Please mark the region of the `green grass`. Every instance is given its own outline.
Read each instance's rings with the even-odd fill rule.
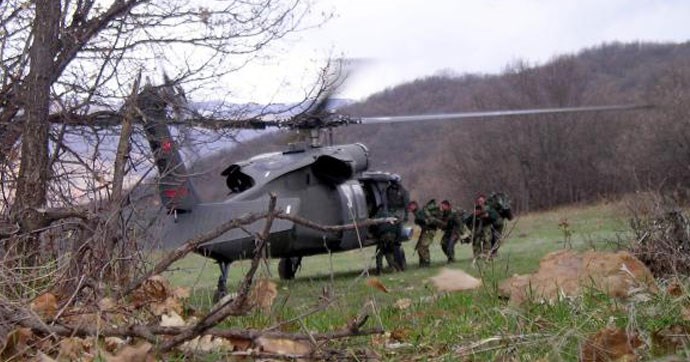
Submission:
[[[594,291],[580,299],[563,301],[553,305],[533,304],[517,308],[498,298],[496,287],[499,282],[516,273],[526,273],[536,270],[540,259],[549,252],[562,249],[564,236],[558,224],[564,219],[568,220],[572,233],[572,245],[576,250],[612,248],[611,241],[628,239],[627,221],[618,204],[601,204],[592,206],[572,207],[519,217],[508,225],[509,235],[496,261],[472,266],[470,245],[457,244],[456,257],[459,261],[448,267],[461,269],[484,280],[484,286],[476,291],[438,295],[427,279],[446,265],[438,240],[432,245],[432,268],[418,269],[413,241],[404,244],[410,270],[402,273],[388,273],[379,277],[390,293],[384,293],[367,285],[368,270],[373,267],[374,248],[305,258],[295,281],[280,281],[277,276],[277,260],[270,260],[268,269],[263,266],[259,275],[273,279],[278,285],[279,294],[269,315],[257,311],[247,317],[230,319],[226,326],[265,328],[277,326],[284,331],[331,331],[342,327],[361,311],[366,310],[370,316],[367,326],[381,326],[391,334],[377,337],[360,337],[332,343],[341,348],[369,347],[374,349],[384,360],[462,360],[456,350],[491,337],[500,339],[476,346],[472,360],[493,360],[506,357],[515,360],[577,360],[580,343],[589,335],[607,325],[636,326],[645,334],[681,322],[680,302],[656,298],[644,303],[636,304],[633,313],[630,305],[611,299]],[[177,262],[167,276],[173,284],[193,288],[192,304],[198,309],[208,308],[218,275],[217,265],[195,254]],[[248,267],[248,262],[239,262],[231,266],[229,288],[240,280]],[[323,310],[312,313],[319,305],[324,288],[332,289],[335,300]],[[393,306],[400,298],[409,298],[414,302],[410,308],[401,311]],[[280,324],[304,314],[303,326],[295,322]],[[386,347],[386,342],[400,342],[398,350]]]

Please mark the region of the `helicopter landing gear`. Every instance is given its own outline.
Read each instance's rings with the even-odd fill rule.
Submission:
[[[278,273],[281,280],[289,280],[294,279],[295,275],[301,264],[302,257],[292,257],[288,258],[281,258],[278,264]]]
[[[214,294],[213,298],[213,302],[215,303],[221,300],[227,293],[227,282],[229,265],[231,264],[231,261],[220,261],[219,259],[218,264],[220,268],[220,275],[218,281],[216,292]]]

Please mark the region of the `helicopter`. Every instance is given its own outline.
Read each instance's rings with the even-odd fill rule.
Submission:
[[[144,119],[144,130],[154,156],[159,175],[158,188],[161,201],[167,211],[163,238],[170,244],[181,244],[230,220],[251,213],[265,213],[270,194],[276,195],[276,207],[289,215],[295,215],[321,225],[357,225],[351,229],[334,232],[324,232],[303,226],[286,219],[276,219],[269,230],[268,256],[279,259],[278,274],[281,279],[293,279],[301,265],[303,257],[351,250],[376,245],[377,239],[370,226],[358,226],[382,210],[392,210],[401,225],[399,241],[410,240],[412,227],[403,227],[409,193],[398,174],[389,172],[369,170],[370,150],[362,143],[338,145],[322,143],[322,134],[338,126],[407,122],[414,122],[560,113],[618,111],[647,108],[647,105],[620,105],[430,114],[422,115],[372,117],[352,117],[327,110],[330,94],[317,101],[300,114],[279,121],[256,119],[240,124],[243,128],[263,129],[270,127],[296,129],[309,136],[302,143],[294,144],[284,151],[258,155],[226,166],[221,173],[230,194],[220,202],[202,202],[183,162],[179,149],[166,122],[169,105],[162,88],[146,86],[139,94],[137,104]],[[265,220],[259,220],[242,229],[233,229],[199,246],[196,252],[217,262],[221,268],[215,298],[225,296],[229,265],[235,261],[252,258],[255,250],[255,234],[264,228]],[[404,261],[404,251],[398,246],[395,253]]]

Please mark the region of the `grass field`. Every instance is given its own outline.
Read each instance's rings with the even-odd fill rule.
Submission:
[[[578,360],[579,346],[587,336],[608,325],[633,326],[646,338],[658,329],[680,322],[682,303],[659,296],[650,301],[632,306],[593,292],[578,300],[566,300],[552,305],[534,304],[517,308],[498,298],[496,291],[497,283],[516,273],[526,273],[536,270],[539,260],[546,254],[564,247],[564,232],[558,225],[566,219],[572,234],[572,247],[576,249],[613,249],[617,241],[629,239],[627,220],[620,204],[601,204],[592,206],[570,207],[518,217],[508,225],[509,234],[498,259],[472,266],[470,245],[457,245],[456,256],[459,261],[447,266],[437,240],[432,246],[432,268],[418,269],[413,241],[404,244],[409,267],[406,272],[384,274],[378,278],[390,291],[385,293],[366,284],[370,268],[374,266],[374,248],[305,258],[295,281],[280,281],[277,275],[276,260],[270,260],[270,268],[261,267],[260,276],[270,278],[278,284],[279,293],[270,314],[256,312],[246,317],[229,320],[226,325],[261,329],[275,327],[285,331],[312,331],[325,332],[344,327],[356,314],[366,311],[370,316],[367,327],[380,326],[389,332],[383,336],[354,338],[333,343],[337,347],[347,350],[366,346],[373,349],[383,360],[465,360],[465,352],[472,351],[470,360],[495,360],[501,358],[512,360]],[[209,260],[196,256],[190,256],[175,264],[167,276],[173,284],[192,288],[193,306],[204,309],[210,305],[218,274],[217,266]],[[444,267],[463,270],[483,280],[485,286],[475,291],[439,295],[427,280]],[[249,265],[246,261],[231,266],[230,288],[238,282]],[[407,297],[413,302],[409,308],[401,309],[395,307],[395,302]],[[333,297],[327,306],[323,302],[324,289],[328,289]],[[657,352],[646,349],[647,357]],[[300,324],[293,320],[302,315]]]

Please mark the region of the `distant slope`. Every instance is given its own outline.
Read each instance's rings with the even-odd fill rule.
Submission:
[[[344,127],[335,131],[337,143],[363,142],[371,149],[372,168],[400,173],[416,198],[448,198],[468,208],[476,193],[502,189],[512,195],[518,208],[524,210],[544,208],[567,203],[592,200],[602,196],[649,188],[671,188],[682,184],[690,175],[688,167],[690,127],[687,123],[690,77],[690,44],[614,43],[590,48],[573,55],[564,55],[538,67],[515,61],[500,75],[431,76],[392,88],[371,96],[363,102],[344,108],[348,114],[364,116],[400,115],[481,110],[628,103],[654,103],[660,106],[656,111],[557,116],[547,116],[455,122],[379,125]],[[272,135],[271,139],[259,140],[230,154],[218,154],[208,163],[221,168],[241,153],[247,155],[278,148],[282,136]],[[215,183],[223,186],[223,180],[218,178]]]

